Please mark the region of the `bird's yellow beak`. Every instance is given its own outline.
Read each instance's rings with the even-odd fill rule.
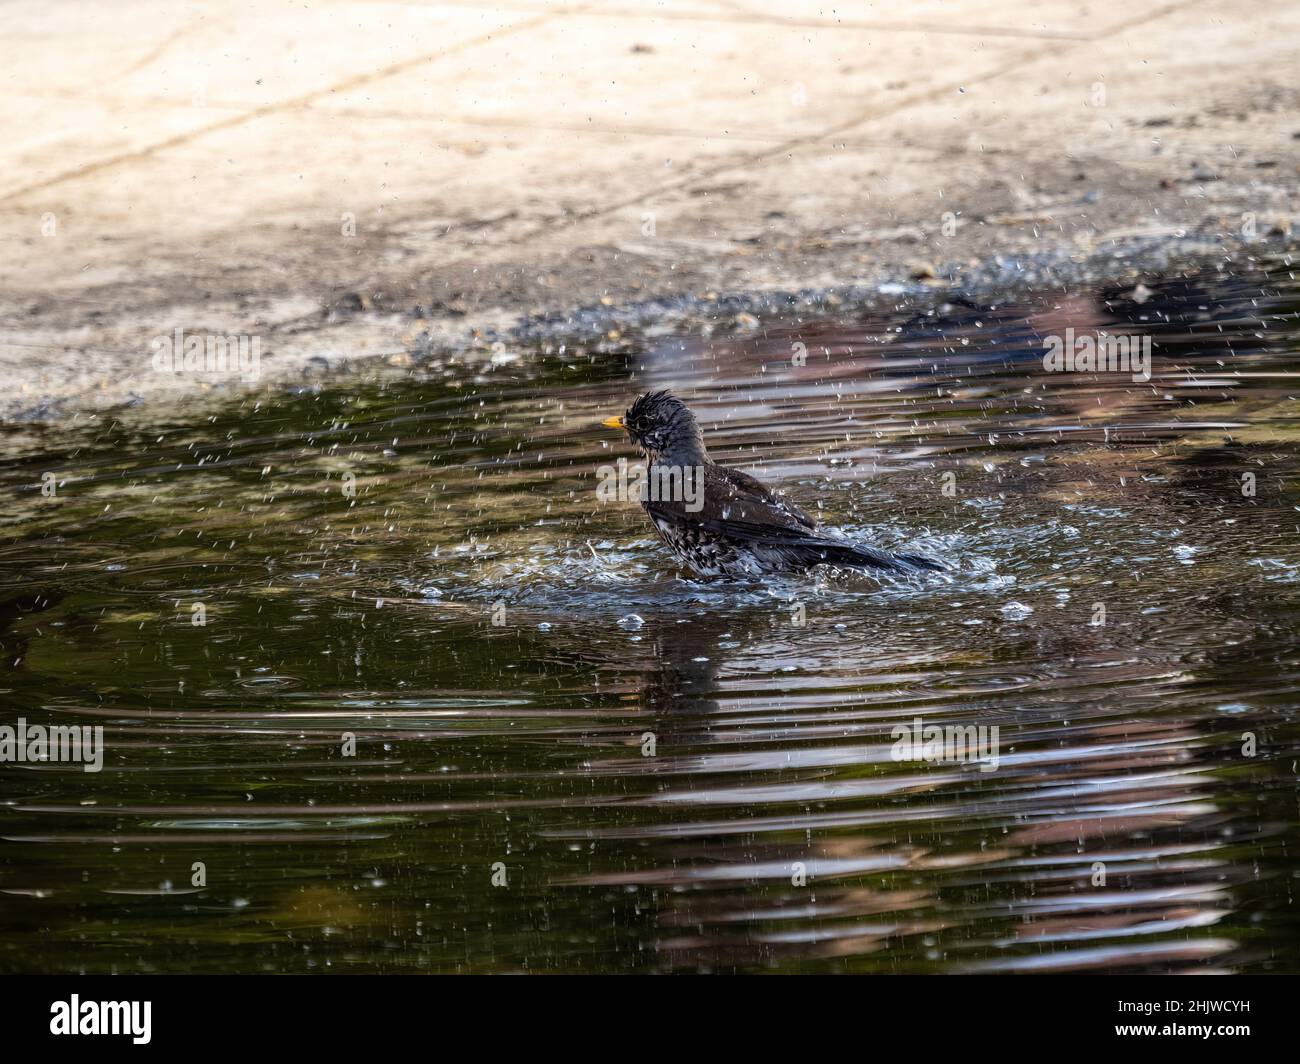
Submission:
[[[625,429],[625,422],[623,416],[613,416],[603,420],[601,424],[606,427],[617,429]]]

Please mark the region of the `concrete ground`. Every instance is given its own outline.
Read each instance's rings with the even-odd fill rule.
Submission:
[[[914,277],[959,287],[980,264],[1048,260],[1047,287],[1069,287],[1071,263],[1119,276],[1134,269],[1128,250],[1197,237],[1199,248],[1235,256],[1289,246],[1300,170],[1300,6],[1260,0],[1186,0],[1149,6],[1116,0],[918,0],[830,6],[808,0],[666,0],[631,2],[319,0],[315,3],[121,0],[108,4],[10,2],[0,43],[0,241],[0,418],[62,423],[86,411],[248,385],[212,374],[159,372],[151,342],[175,332],[253,336],[261,342],[260,387],[299,376],[305,365],[363,357],[404,358],[420,333],[449,345],[505,334],[523,316],[590,305],[620,307],[662,296],[872,285]]]

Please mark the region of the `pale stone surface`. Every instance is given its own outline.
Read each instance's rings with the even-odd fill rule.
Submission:
[[[1147,7],[1112,0],[874,3],[839,12],[808,0],[773,5],[725,0],[676,0],[652,4],[369,2],[167,4],[120,0],[112,5],[11,3],[0,47],[0,236],[8,253],[0,260],[0,414],[58,419],[136,397],[189,394],[214,383],[151,370],[149,341],[178,327],[262,336],[264,380],[291,378],[308,358],[341,359],[403,350],[417,305],[434,337],[464,338],[472,326],[507,326],[518,314],[678,293],[849,285],[906,277],[909,264],[952,264],[1061,246],[1092,253],[1114,241],[1195,229],[1287,228],[1296,204],[1300,93],[1295,87],[1300,8],[1257,0],[1198,0]]]

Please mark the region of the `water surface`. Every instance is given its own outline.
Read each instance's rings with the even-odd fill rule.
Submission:
[[[1281,267],[1003,306],[800,318],[609,342],[440,357],[203,409],[94,419],[0,465],[0,722],[102,725],[108,752],[100,774],[67,764],[0,764],[0,970],[15,972],[1297,971],[1300,508],[1300,284]],[[645,389],[672,386],[699,412],[713,456],[779,486],[847,535],[949,558],[950,577],[899,581],[829,572],[751,583],[693,581],[677,571],[635,506],[596,500],[597,469],[632,452],[598,422]],[[1069,327],[1151,337],[1154,377],[1044,373],[1043,338]],[[998,766],[894,761],[891,730],[915,721],[999,727]]]

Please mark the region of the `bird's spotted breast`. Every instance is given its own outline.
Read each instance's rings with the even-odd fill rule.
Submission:
[[[698,574],[705,577],[754,575],[770,570],[752,553],[744,550],[728,539],[692,526],[688,526],[652,517],[652,521],[660,538],[678,558]]]

